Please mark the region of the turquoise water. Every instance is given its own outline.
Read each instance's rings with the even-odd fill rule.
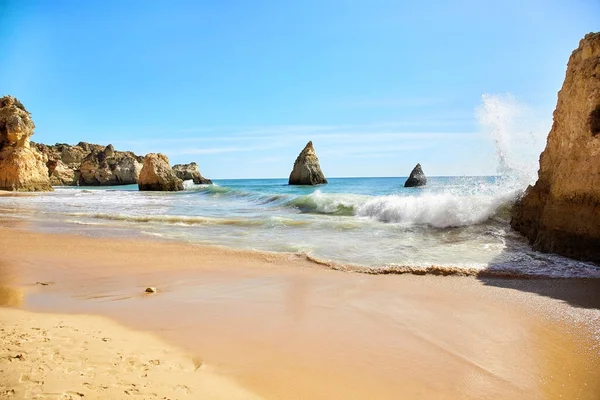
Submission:
[[[52,193],[23,197],[0,197],[0,217],[25,219],[34,222],[38,229],[79,234],[119,236],[143,236],[264,251],[299,253],[325,261],[374,268],[406,266],[419,269],[433,265],[447,267],[505,272],[520,275],[571,276],[600,276],[598,268],[592,265],[573,261],[562,257],[534,252],[519,234],[511,230],[509,223],[510,207],[524,187],[517,181],[499,177],[430,177],[427,186],[422,188],[403,188],[405,178],[330,178],[328,184],[315,187],[289,186],[286,179],[215,180],[215,185],[195,185],[190,181],[185,183],[186,190],[181,192],[139,192],[136,185],[105,188],[58,188]]]

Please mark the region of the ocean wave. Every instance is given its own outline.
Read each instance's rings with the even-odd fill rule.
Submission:
[[[152,215],[146,215],[142,216],[136,215],[114,214],[91,214],[90,217],[97,219],[142,223],[163,223],[170,224],[193,225],[222,225],[243,226],[247,227],[264,225],[266,223],[261,220],[241,219],[229,218],[217,218],[193,216]],[[83,214],[80,216],[89,216],[84,214]]]
[[[308,195],[299,196],[285,203],[286,206],[298,209],[301,212],[305,213],[326,214],[342,216],[350,216],[355,215],[356,207],[366,200],[368,196],[345,194],[327,194],[318,190]]]
[[[341,216],[352,216],[368,218],[387,223],[398,223],[406,226],[425,225],[437,228],[457,227],[483,223],[494,216],[505,221],[509,218],[510,208],[520,191],[510,190],[487,194],[471,194],[447,192],[439,193],[424,193],[417,195],[398,195],[372,196],[322,193],[318,190],[311,194],[297,197],[285,203],[286,206],[295,208],[304,213],[325,214]]]
[[[481,265],[476,267],[447,265],[411,265],[391,264],[380,266],[368,266],[352,264],[347,264],[321,259],[304,252],[299,252],[295,254],[314,264],[334,270],[373,275],[401,275],[405,274],[414,275],[457,276],[466,276],[494,278],[541,279],[600,279],[600,267],[590,263],[586,263],[568,259],[557,255],[546,255],[543,261],[538,263],[525,262],[516,262],[498,263],[487,265]]]
[[[514,201],[518,192],[511,191],[495,195],[479,194],[464,195],[449,193],[434,194],[430,193],[417,196],[400,196],[396,195],[382,196],[372,199],[358,207],[356,211],[356,216],[369,217],[384,222],[400,223],[408,226],[417,225],[426,225],[437,228],[458,227],[483,223],[497,214],[499,210],[507,210]]]

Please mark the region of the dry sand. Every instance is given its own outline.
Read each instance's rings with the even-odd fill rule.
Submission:
[[[37,312],[102,314],[129,327],[151,332],[187,351],[171,359],[165,356],[165,363],[177,361],[193,371],[193,358],[201,359],[212,368],[189,373],[206,373],[207,381],[220,383],[200,385],[197,390],[215,387],[225,390],[240,390],[231,381],[267,399],[565,399],[598,400],[600,396],[600,361],[597,336],[600,331],[600,281],[571,280],[511,280],[465,277],[409,276],[376,276],[327,270],[298,256],[252,252],[161,241],[96,238],[82,236],[34,233],[20,229],[0,227],[0,301]],[[113,352],[97,353],[98,359],[85,365],[91,369],[112,363],[118,350],[144,365],[152,359],[162,359],[136,344],[153,339],[146,334],[127,332],[107,320],[89,316],[45,315],[34,323],[36,314],[1,310],[0,329],[14,329],[16,335],[31,335],[32,329],[63,325],[81,329],[91,322],[95,329],[80,337],[73,329],[54,328],[54,336],[73,343],[93,342],[101,346],[115,345]],[[41,342],[36,351],[48,362],[56,364],[53,370],[66,371],[69,366],[59,358],[48,361],[54,345]],[[28,361],[5,357],[0,360],[1,370]],[[163,387],[191,387],[183,377],[181,382],[165,380]],[[127,383],[127,362],[112,366]],[[25,390],[24,382],[14,381],[6,390]],[[156,286],[159,292],[149,295],[142,294],[146,286]],[[63,389],[82,393],[80,386]],[[108,334],[114,329],[128,334]],[[103,342],[100,338],[109,336],[114,340]],[[91,379],[96,388],[103,383]],[[183,398],[171,391],[172,398]]]
[[[0,332],[2,339],[0,346],[0,399],[122,399],[126,398],[155,399],[260,399],[235,383],[208,370],[199,359],[192,357],[176,347],[166,344],[147,333],[133,332],[103,317],[47,314],[39,314],[13,309],[3,309],[0,313]]]

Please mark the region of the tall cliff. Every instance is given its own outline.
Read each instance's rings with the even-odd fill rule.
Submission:
[[[48,178],[47,169],[44,164],[42,155],[34,148],[30,147],[30,138],[33,134],[35,126],[29,112],[25,108],[22,103],[12,96],[5,96],[0,99],[0,190],[21,191],[51,191],[52,189]]]
[[[590,33],[581,40],[579,46],[570,57],[563,86],[559,92],[553,123],[545,149],[541,155],[538,180],[534,186],[527,189],[523,197],[514,207],[511,223],[512,227],[525,235],[536,250],[556,253],[579,259],[600,262],[600,33]]]

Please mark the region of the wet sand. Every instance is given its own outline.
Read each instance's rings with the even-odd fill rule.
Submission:
[[[113,239],[38,233],[0,226],[0,242],[3,248],[0,258],[0,297],[3,303],[36,312],[97,314],[110,318],[130,328],[149,332],[202,360],[217,375],[233,380],[249,391],[268,399],[387,399],[410,398],[435,399],[600,399],[600,282],[592,280],[513,280],[454,276],[370,275],[329,270],[296,255],[251,252],[154,240]],[[157,286],[158,292],[148,296],[142,292],[146,286]],[[11,323],[11,316],[1,319],[3,326]]]

